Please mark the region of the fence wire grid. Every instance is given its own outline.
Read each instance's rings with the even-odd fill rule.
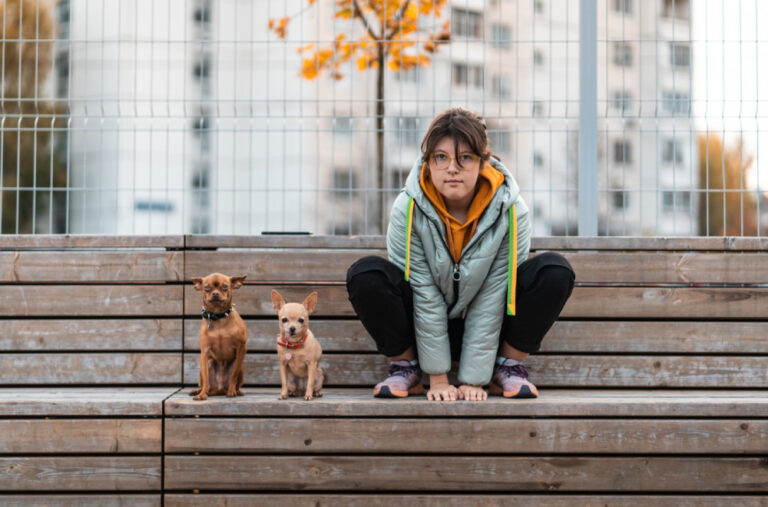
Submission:
[[[766,95],[768,76],[768,4],[758,0],[455,0],[451,1],[209,0],[1,0],[2,32],[0,150],[0,231],[4,234],[257,234],[267,231],[324,234],[381,234],[386,228],[388,209],[420,152],[421,139],[434,115],[454,105],[477,110],[487,122],[491,150],[512,170],[530,207],[535,235],[578,235],[580,225],[594,218],[599,235],[765,236],[767,228]],[[580,79],[594,76],[596,108],[580,107]],[[584,56],[580,17],[589,14],[597,50]],[[587,189],[596,200],[595,212],[579,208],[579,194]],[[597,146],[593,157],[579,157],[580,135]],[[580,121],[593,117],[596,128],[580,132]],[[374,63],[376,47],[384,48],[385,65]],[[597,188],[579,187],[584,174],[591,176]]]

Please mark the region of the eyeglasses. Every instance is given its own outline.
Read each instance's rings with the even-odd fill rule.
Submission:
[[[460,171],[468,171],[476,168],[476,163],[480,158],[480,157],[472,153],[466,152],[458,154],[458,161],[455,157],[443,152],[439,151],[434,153],[430,157],[431,167],[435,170],[441,171],[446,170],[450,167],[451,161],[456,160],[456,168]]]

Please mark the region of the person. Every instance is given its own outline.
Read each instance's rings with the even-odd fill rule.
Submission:
[[[490,383],[490,393],[512,398],[537,398],[538,390],[528,377],[523,361],[539,349],[544,336],[555,321],[571,293],[576,276],[566,258],[549,251],[528,259],[531,233],[529,210],[510,171],[490,151],[485,123],[477,113],[461,108],[452,108],[434,117],[422,142],[420,155],[393,205],[386,237],[388,260],[373,256],[360,259],[348,269],[346,282],[350,303],[380,351],[390,359],[389,376],[373,388],[375,397],[401,397],[423,393],[423,373],[428,375],[428,401],[485,400],[488,394],[482,387]],[[458,388],[448,381],[452,361],[458,361]]]

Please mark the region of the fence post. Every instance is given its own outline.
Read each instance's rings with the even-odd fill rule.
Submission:
[[[579,182],[578,192],[579,224],[578,230],[580,236],[597,236],[598,231],[597,184],[597,0],[580,0],[580,43],[579,78],[580,85],[579,98]]]

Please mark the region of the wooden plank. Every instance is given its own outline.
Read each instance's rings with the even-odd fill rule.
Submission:
[[[174,384],[179,382],[181,377],[181,356],[177,353],[84,353],[70,354],[60,353],[0,354],[0,385],[78,384]]]
[[[690,284],[694,283],[731,284],[751,284],[768,279],[768,256],[761,253],[713,253],[691,252],[678,253],[656,252],[627,252],[615,253],[603,252],[567,252],[563,253],[576,271],[578,283],[651,284]],[[207,274],[215,265],[217,270],[229,274],[247,274],[252,282],[276,282],[287,281],[310,282],[330,281],[345,282],[347,269],[358,259],[372,255],[386,258],[386,250],[319,249],[311,250],[299,248],[283,249],[240,251],[189,251],[186,255],[186,279]]]
[[[303,301],[313,290],[319,293],[318,303],[312,317],[341,316],[355,316],[348,298],[346,288],[342,285],[311,285],[245,285],[235,293],[234,299],[238,312],[244,316],[276,316],[271,301],[271,291],[276,288],[288,302]],[[184,285],[184,292],[185,296],[184,307],[185,315],[199,317],[202,304],[202,297],[200,292],[196,291],[192,285]]]
[[[78,456],[76,457],[0,457],[0,491],[85,491],[89,490],[102,491],[159,491],[161,482],[161,456],[129,457],[100,457]]]
[[[535,355],[526,360],[526,366],[534,383],[539,387],[631,387],[761,388],[768,388],[768,371],[765,357],[725,356],[659,356]],[[388,362],[385,357],[377,355],[345,354],[325,354],[320,364],[324,370],[327,386],[372,386],[386,377]],[[245,385],[280,385],[276,354],[264,354],[256,353],[245,356]],[[196,385],[198,378],[198,354],[186,353],[184,357],[184,385]]]
[[[346,270],[360,258],[373,255],[386,258],[386,252],[382,250],[354,249],[315,250],[299,249],[275,249],[271,250],[245,251],[186,251],[185,279],[207,275],[214,268],[220,272],[230,275],[247,274],[249,282],[310,281],[331,281],[342,282],[346,280]]]
[[[768,305],[768,288],[698,288],[618,287],[576,287],[561,314],[562,318],[628,318],[653,319],[668,318],[672,319],[689,318],[765,319],[765,309]],[[272,289],[278,289],[288,301],[302,301],[311,291],[317,291],[319,295],[315,318],[334,316],[341,317],[351,317],[355,315],[349,302],[346,288],[342,285],[275,285],[246,285],[238,291],[234,300],[241,315],[250,317],[263,316],[274,316],[270,295]],[[202,301],[201,296],[191,285],[185,285],[185,315],[190,316],[199,316]]]
[[[105,283],[123,282],[138,283],[177,281],[183,280],[183,252],[168,252],[164,251],[148,252],[126,251],[26,251],[4,252],[0,251],[0,283],[38,283],[59,282],[90,283],[94,282]]]
[[[768,354],[768,322],[746,322],[596,321],[561,321],[556,322],[547,334],[543,342],[541,351],[548,353],[578,352],[583,353],[609,352],[616,353],[693,353]],[[359,320],[325,320],[312,318],[311,323],[312,330],[326,352],[376,352],[376,345]],[[262,320],[245,320],[248,331],[248,349],[252,352],[274,352],[278,322],[273,319]],[[199,351],[199,339],[200,319],[192,317],[185,319],[184,328],[185,351]]]
[[[160,507],[162,500],[160,494],[150,495],[137,495],[133,494],[115,495],[100,494],[96,495],[35,495],[0,495],[0,505],[18,506],[19,507],[44,505],[48,507]]]
[[[362,505],[373,507],[400,507],[410,505],[424,507],[459,507],[472,506],[495,507],[527,507],[533,505],[540,507],[634,507],[638,506],[659,507],[721,507],[725,505],[744,507],[768,507],[768,498],[760,496],[735,495],[731,496],[717,495],[708,496],[676,495],[564,495],[459,494],[441,494],[437,492],[433,494],[314,494],[310,493],[304,494],[165,494],[164,501],[165,507],[250,507],[255,505],[297,507],[356,507]]]
[[[584,237],[571,237],[532,237],[531,242],[531,250],[626,250],[729,251],[768,251],[768,238],[742,237]],[[326,248],[339,248],[386,249],[385,236],[369,236],[275,235],[245,235],[239,236],[217,235],[186,235],[186,248],[305,248],[309,249]]]
[[[88,319],[84,320],[62,319],[29,320],[0,320],[0,351],[43,351],[84,350],[88,351],[107,350],[171,350],[178,351],[182,341],[182,319]]]
[[[625,418],[648,417],[665,418],[686,418],[727,417],[768,418],[768,392],[761,390],[668,390],[642,389],[634,390],[600,389],[541,389],[539,399],[513,400],[493,396],[480,403],[460,401],[452,403],[427,403],[423,397],[383,400],[374,398],[370,388],[331,388],[324,390],[324,395],[309,402],[299,399],[277,400],[279,388],[245,388],[245,396],[236,398],[212,397],[203,402],[193,400],[186,389],[174,395],[165,402],[166,416],[249,417],[405,417],[493,417],[503,418],[524,417],[597,417]]]
[[[128,388],[67,388],[57,387],[35,388],[0,388],[0,416],[6,417],[73,416],[87,417],[102,416],[161,416],[163,401],[177,391],[177,388],[151,388],[132,386]]]
[[[696,492],[768,492],[768,473],[763,458],[665,457],[464,457],[356,456],[187,456],[165,455],[165,485],[166,489],[233,490],[256,489],[260,490],[345,491],[351,490],[414,491],[541,491]]]
[[[139,317],[177,315],[182,311],[182,285],[129,286],[123,285],[60,286],[56,285],[10,285],[2,288],[0,292],[0,317],[32,317],[45,316],[70,318],[74,316],[87,317],[118,316],[135,316]]]
[[[312,318],[311,323],[311,328],[315,336],[320,342],[325,352],[336,351],[365,351],[372,352],[376,350],[375,344],[359,321],[345,321],[316,319]],[[275,350],[278,331],[278,322],[276,315],[274,319],[260,320],[245,320],[248,331],[248,340],[247,344],[250,351],[264,351],[271,352]],[[194,351],[199,351],[199,334],[201,319],[191,317],[184,320],[184,342],[185,350]]]
[[[180,235],[130,235],[126,236],[112,235],[63,235],[59,234],[49,235],[4,235],[0,236],[0,250],[27,249],[60,249],[83,248],[182,248],[184,244],[184,237]]]
[[[56,453],[72,454],[77,453],[89,454],[104,453],[114,454],[125,453],[161,453],[162,423],[161,419],[80,419],[74,420],[52,419],[14,419],[12,420],[0,420],[0,447],[5,454]]]
[[[561,314],[562,318],[579,317],[583,318],[694,319],[710,318],[737,319],[765,319],[765,309],[768,305],[768,289],[764,288],[656,288],[576,287]]]
[[[540,419],[536,420],[508,418],[486,419],[361,419],[317,418],[285,419],[277,418],[243,419],[224,418],[220,419],[185,418],[166,420],[165,451],[172,453],[329,453],[358,454],[381,453],[406,454],[591,454],[595,453],[648,454],[752,454],[768,452],[768,422],[743,419],[714,420],[700,419],[670,420]]]

